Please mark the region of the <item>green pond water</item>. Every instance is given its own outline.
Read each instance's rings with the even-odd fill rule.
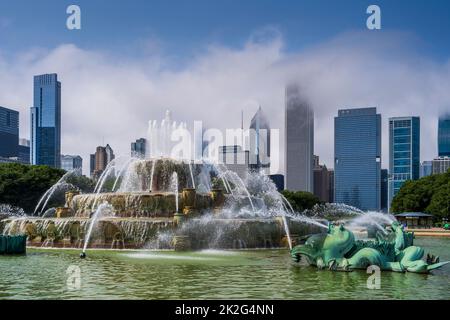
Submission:
[[[28,249],[27,256],[0,256],[0,299],[450,299],[450,266],[448,265],[428,275],[405,273],[381,272],[381,289],[371,290],[367,288],[367,280],[369,276],[365,271],[341,272],[319,271],[312,267],[292,263],[287,250],[223,251],[208,250],[199,252],[179,253],[168,251],[104,251],[88,250],[88,257],[84,260],[79,258],[80,250],[42,249]],[[426,251],[440,255],[442,260],[450,260],[450,239],[428,238],[416,238],[415,244],[424,247]],[[80,287],[76,288],[76,282],[70,281],[67,271],[70,266],[80,267]]]

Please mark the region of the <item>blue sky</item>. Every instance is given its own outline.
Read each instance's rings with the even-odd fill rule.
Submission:
[[[57,72],[62,85],[62,153],[82,155],[87,173],[89,155],[101,143],[110,143],[117,154],[129,154],[130,142],[145,136],[149,119],[162,119],[166,109],[172,109],[175,119],[190,122],[201,119],[208,127],[229,128],[240,126],[241,109],[247,123],[260,105],[271,121],[271,127],[280,130],[279,142],[283,140],[284,88],[287,81],[298,81],[315,110],[315,153],[331,168],[333,163],[333,119],[339,108],[376,106],[383,118],[383,169],[388,166],[387,117],[413,115],[421,117],[421,160],[431,160],[437,153],[436,134],[438,113],[450,110],[450,1],[400,0],[378,1],[354,0],[328,1],[208,0],[172,1],[65,0],[13,1],[0,0],[0,105],[18,110],[20,114],[20,136],[29,137],[29,108],[32,102],[32,77],[36,74]],[[71,3],[81,6],[82,30],[66,29],[66,9]],[[369,31],[366,27],[366,9],[372,3],[381,7],[381,30]],[[273,173],[283,170],[283,152],[281,143],[279,166]]]
[[[178,0],[151,1],[145,0],[119,1],[91,0],[72,1],[54,0],[41,0],[37,2],[19,0],[11,1],[1,0],[0,5],[0,31],[1,49],[4,54],[13,54],[18,50],[31,47],[53,47],[63,43],[72,43],[86,49],[100,49],[131,57],[146,49],[149,41],[154,41],[165,54],[182,61],[188,59],[209,44],[218,43],[237,48],[247,41],[249,34],[266,27],[274,27],[281,32],[285,40],[286,50],[295,52],[309,46],[331,38],[337,34],[350,30],[365,30],[366,9],[369,4],[377,4],[381,7],[383,31],[409,31],[424,41],[422,50],[438,59],[446,58],[450,50],[450,18],[450,2],[445,0],[423,1],[394,0],[384,1],[349,0],[333,1],[315,0],[293,1],[248,0],[244,1]],[[65,28],[65,21],[67,17],[65,10],[70,3],[80,5],[82,12],[82,31],[70,31]]]

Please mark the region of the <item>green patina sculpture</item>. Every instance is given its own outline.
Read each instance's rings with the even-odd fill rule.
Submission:
[[[343,225],[337,226],[330,224],[327,233],[313,235],[308,237],[305,243],[294,247],[291,251],[291,256],[295,262],[299,262],[302,255],[305,256],[309,264],[316,266],[320,269],[327,268],[333,270],[350,271],[354,269],[365,269],[371,265],[375,265],[379,266],[381,270],[387,270],[399,272],[406,272],[427,273],[432,270],[440,267],[450,262],[439,262],[439,258],[432,255],[427,255],[427,261],[421,260],[425,253],[422,248],[413,245],[413,234],[409,232],[405,232],[402,225],[397,222],[393,222],[390,231],[387,235],[378,234],[376,240],[370,240],[366,241],[356,240],[353,233],[345,228]]]

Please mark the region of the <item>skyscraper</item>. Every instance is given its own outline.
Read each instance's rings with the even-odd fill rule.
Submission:
[[[270,128],[269,123],[262,110],[260,106],[257,112],[256,112],[251,121],[250,126],[250,150],[249,154],[250,158],[250,168],[259,170],[262,169],[268,174],[270,173]]]
[[[332,173],[327,169],[326,165],[319,164],[319,157],[314,155],[314,167],[313,171],[314,183],[314,194],[322,201],[330,203],[334,201],[331,197],[332,193],[330,189],[331,185],[330,180],[332,177]]]
[[[420,166],[420,178],[428,176],[432,174],[432,161],[423,161]]]
[[[11,157],[18,157],[19,128],[19,112],[14,110],[3,107],[0,106],[0,157],[10,158]]]
[[[30,162],[30,141],[26,139],[19,139],[18,153],[18,157],[21,162],[29,164]]]
[[[67,171],[70,171],[75,169],[79,169],[81,173],[82,169],[82,158],[78,155],[61,155],[61,169],[63,169]]]
[[[381,211],[383,212],[387,212],[388,210],[388,179],[389,181],[388,174],[388,170],[386,169],[381,169],[381,196],[380,194],[381,202]]]
[[[405,181],[410,180],[415,180],[420,178],[420,117],[396,117],[389,119],[389,187],[389,192],[388,207],[390,207],[392,200]]]
[[[285,98],[285,179],[286,189],[293,191],[304,191],[313,192],[313,165],[314,143],[314,114],[312,108],[301,94],[300,89],[297,85],[290,85],[286,87]]]
[[[141,138],[139,139],[138,139],[134,142],[131,143],[131,156],[134,157],[141,158],[145,158],[146,152],[146,140],[145,138]]]
[[[444,156],[450,157],[450,113],[447,114],[440,117],[439,116],[438,127],[438,156],[441,157],[446,157]]]
[[[61,131],[61,84],[57,79],[57,74],[46,74],[34,76],[34,103],[31,109],[31,163],[36,164],[47,165],[58,168],[60,167]]]
[[[219,163],[224,164],[227,169],[237,173],[240,178],[244,179],[248,171],[249,165],[249,151],[245,150],[244,151],[240,145],[231,145],[227,146],[219,146]]]
[[[95,178],[98,178],[103,172],[106,168],[109,163],[115,158],[114,153],[112,149],[108,143],[105,147],[99,145],[96,149],[95,156],[94,154],[95,165],[94,169],[91,175]],[[90,160],[91,162],[91,166],[92,164],[92,154]]]
[[[439,174],[446,173],[450,168],[450,157],[437,157],[439,158],[435,158],[432,162],[432,174]]]
[[[95,154],[90,154],[90,176],[93,177],[94,177],[95,167]]]
[[[335,119],[335,141],[334,145],[335,153],[335,202],[339,203],[343,203],[357,207],[363,210],[380,210],[381,200],[380,196],[381,152],[381,115],[376,113],[376,108],[359,108],[355,109],[338,110],[338,115]]]

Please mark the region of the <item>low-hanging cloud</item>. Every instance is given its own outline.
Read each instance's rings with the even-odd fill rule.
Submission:
[[[202,119],[204,126],[223,129],[240,127],[241,110],[244,110],[246,127],[260,104],[274,128],[279,129],[283,140],[284,88],[288,82],[297,81],[315,110],[315,153],[331,168],[333,163],[333,119],[339,108],[376,106],[383,117],[383,167],[388,167],[387,117],[416,115],[421,117],[421,160],[429,160],[437,155],[437,116],[450,108],[450,62],[434,60],[420,54],[421,41],[406,33],[344,33],[331,40],[297,52],[287,51],[281,34],[259,42],[253,38],[240,48],[212,45],[181,68],[174,68],[160,55],[149,55],[132,60],[100,51],[82,49],[72,44],[64,44],[50,50],[32,49],[9,59],[0,54],[0,105],[20,110],[20,137],[29,138],[29,108],[32,103],[32,77],[37,74],[57,72],[62,85],[62,153],[67,154],[79,154],[83,157],[84,172],[89,173],[89,154],[94,152],[97,145],[109,143],[117,154],[129,154],[131,141],[146,135],[148,120],[163,118],[165,109],[171,109],[174,120],[191,122]],[[282,153],[278,159],[282,165]]]

